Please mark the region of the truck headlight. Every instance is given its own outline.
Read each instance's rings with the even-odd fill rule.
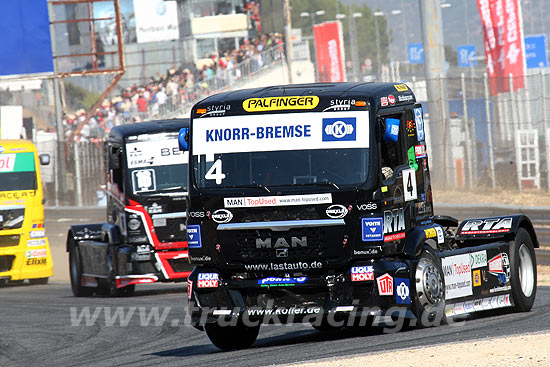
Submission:
[[[133,218],[128,221],[128,228],[133,231],[135,231],[139,229],[141,225],[141,221],[140,220],[136,218]]]

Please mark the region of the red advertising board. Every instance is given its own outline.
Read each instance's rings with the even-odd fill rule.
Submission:
[[[340,21],[331,21],[313,26],[318,72],[319,78],[318,82],[344,82],[346,77],[345,72],[344,50],[342,34],[342,27]]]
[[[513,91],[524,87],[525,61],[525,54],[521,24],[521,16],[519,0],[477,0],[484,31],[484,41],[487,65],[490,82],[491,95],[495,95],[502,92],[508,92],[510,88],[509,81],[510,73],[513,78]]]

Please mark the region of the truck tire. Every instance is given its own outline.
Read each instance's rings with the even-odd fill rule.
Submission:
[[[243,325],[242,321],[239,321],[236,326],[221,326],[217,323],[207,323],[205,326],[206,333],[213,345],[222,350],[232,350],[249,348],[255,341],[259,333],[260,325],[251,327]]]
[[[443,272],[440,260],[429,246],[425,246],[420,256],[415,270],[414,279],[415,286],[413,288],[414,297],[413,302],[413,307],[417,320],[416,326],[421,328],[437,326],[444,322],[445,312],[444,313],[445,303],[445,288]]]
[[[75,243],[74,239],[70,239],[71,243],[69,245],[69,257],[70,277],[72,292],[75,297],[87,297],[93,295],[95,289],[88,287],[83,287],[81,284],[81,280],[82,272],[80,251],[78,246]]]
[[[531,309],[535,299],[536,293],[537,276],[536,265],[536,259],[533,242],[532,238],[526,229],[520,228],[517,232],[515,238],[510,247],[510,256],[512,296],[514,301],[514,310],[521,312],[525,312]]]

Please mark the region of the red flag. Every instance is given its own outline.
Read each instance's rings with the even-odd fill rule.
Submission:
[[[332,21],[313,26],[314,34],[319,80],[321,82],[345,82],[344,54],[342,32],[342,27],[340,21]]]
[[[491,94],[495,95],[499,93],[509,91],[509,77],[511,73],[513,77],[513,91],[524,87],[525,61],[525,54],[521,24],[519,0],[477,0],[484,31],[484,41],[487,65],[490,83]]]

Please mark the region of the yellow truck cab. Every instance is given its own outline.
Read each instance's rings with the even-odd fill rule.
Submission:
[[[0,140],[0,282],[14,282],[29,279],[31,284],[46,284],[49,277],[53,275],[53,264],[48,240],[46,236],[44,225],[44,198],[39,166],[49,164],[49,155],[43,154],[39,157],[33,143],[26,140]]]

